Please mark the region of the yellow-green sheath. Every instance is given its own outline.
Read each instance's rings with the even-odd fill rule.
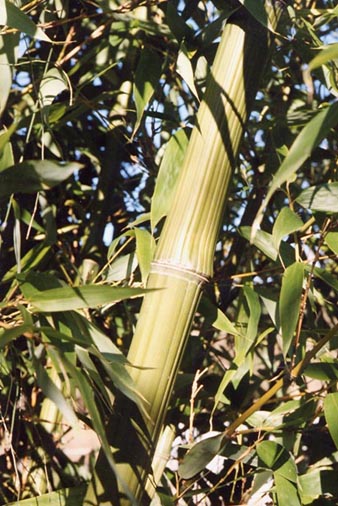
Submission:
[[[212,276],[214,251],[226,201],[227,192],[234,169],[245,124],[257,90],[260,75],[263,71],[269,45],[268,31],[241,8],[225,26],[205,93],[192,134],[171,209],[168,215],[160,238],[147,287],[160,289],[145,295],[136,330],[127,359],[139,368],[129,368],[137,389],[147,399],[149,419],[145,421],[154,447],[161,431],[172,390],[204,283]],[[148,504],[145,491],[147,475],[141,465],[137,470],[138,478],[129,465],[120,465],[119,473],[136,499],[136,504]],[[86,505],[100,504],[93,499],[93,489],[89,488]],[[131,505],[130,499],[122,499],[120,504]],[[100,505],[118,504],[112,500]]]

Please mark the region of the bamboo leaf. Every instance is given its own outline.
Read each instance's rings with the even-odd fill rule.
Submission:
[[[134,129],[134,134],[138,129],[142,120],[143,116],[157,86],[162,72],[162,62],[157,52],[147,48],[143,48],[136,70],[133,88],[135,102],[137,115],[137,118]]]
[[[259,457],[265,466],[269,469],[273,470],[275,476],[278,475],[292,482],[297,483],[297,469],[295,464],[290,454],[279,444],[273,441],[263,441],[257,445],[256,451]]]
[[[48,42],[52,42],[50,38],[44,33],[42,29],[37,26],[27,15],[9,0],[2,0],[0,4],[0,25],[8,26],[8,27],[16,29],[34,38],[42,40]]]
[[[117,258],[109,267],[106,278],[106,282],[111,283],[125,280],[130,278],[132,274],[136,269],[138,264],[138,260],[134,252],[126,255],[122,255]]]
[[[334,392],[327,395],[324,400],[324,413],[330,434],[335,444],[338,450],[338,427],[337,423],[338,417],[338,393]]]
[[[81,504],[85,494],[87,485],[83,484],[76,487],[62,489],[35,497],[20,500],[13,503],[9,503],[8,506],[78,506]]]
[[[328,213],[334,213],[338,212],[338,182],[334,183],[329,183],[308,188],[302,192],[300,194],[296,199],[299,204],[314,211],[320,211]]]
[[[179,467],[178,472],[179,476],[183,479],[190,479],[202,471],[213,458],[220,453],[224,436],[223,434],[218,434],[202,440],[193,445],[191,449],[186,454],[182,462]]]
[[[314,276],[322,280],[323,281],[337,292],[338,292],[338,282],[337,277],[332,274],[325,269],[323,268],[315,267],[313,271]]]
[[[202,297],[201,301],[199,305],[198,309],[202,314],[208,323],[210,322],[211,325],[217,329],[228,333],[232,335],[241,335],[240,333],[226,315],[218,308],[206,297]]]
[[[5,346],[18,337],[26,333],[32,333],[34,329],[33,325],[29,324],[25,324],[23,325],[19,325],[9,329],[6,329],[0,328],[0,350],[4,348]]]
[[[61,163],[48,160],[32,160],[19,163],[0,172],[0,197],[8,196],[14,193],[34,193],[43,190],[47,190],[62,182],[72,175],[76,171],[82,168],[82,165],[76,162]]]
[[[279,506],[288,506],[291,504],[294,506],[301,506],[300,498],[298,494],[297,485],[278,473],[274,473],[274,477],[277,496]]]
[[[248,307],[249,311],[249,317],[247,327],[246,338],[249,342],[251,347],[257,337],[258,326],[261,313],[261,307],[257,293],[249,286],[244,286],[243,290]]]
[[[328,247],[337,255],[338,255],[338,232],[329,232],[325,237],[325,242]]]
[[[81,397],[90,415],[93,427],[99,438],[106,458],[112,470],[118,478],[119,476],[113,454],[108,441],[103,421],[101,418],[99,409],[95,401],[95,393],[85,374],[64,357],[63,362],[77,386],[81,395]],[[128,488],[120,477],[121,483],[126,493],[131,498]]]
[[[62,392],[57,387],[48,375],[38,359],[33,356],[33,363],[37,378],[37,381],[45,396],[51,400],[56,405],[59,410],[64,416],[69,423],[74,427],[78,427],[78,420],[76,415],[71,405],[65,398]]]
[[[314,469],[316,470],[311,470],[307,473],[299,476],[300,491],[304,504],[312,504],[314,499],[325,494],[330,494],[336,498],[338,495],[338,483],[336,471],[328,469]]]
[[[188,143],[188,138],[184,130],[180,129],[172,136],[166,146],[165,152],[162,159],[157,178],[154,193],[152,198],[151,213],[151,226],[153,231],[159,221],[168,214],[176,186],[178,175],[184,159],[184,157]]]
[[[260,24],[266,28],[271,29],[275,34],[275,32],[269,22],[266,10],[264,6],[264,3],[260,0],[239,0],[240,2]]]
[[[119,301],[127,298],[144,295],[145,289],[125,287],[114,287],[98,285],[86,285],[79,287],[72,287],[68,286],[42,291],[37,291],[30,296],[29,300],[35,308],[36,311],[47,312],[67,311],[77,309],[95,307]]]
[[[299,230],[303,226],[303,222],[299,216],[289,208],[285,207],[280,211],[274,224],[272,233],[274,245],[278,251],[281,240],[283,237],[288,235]]]
[[[334,363],[322,362],[315,362],[310,364],[304,369],[303,374],[306,376],[323,381],[338,380],[338,364]]]
[[[267,232],[261,230],[257,230],[257,231],[253,238],[252,243],[268,257],[272,259],[272,260],[276,260],[278,255],[278,250],[275,246],[273,236]],[[252,227],[248,226],[242,226],[239,230],[240,234],[248,240],[250,240],[252,233]]]
[[[136,254],[141,273],[142,281],[145,285],[149,274],[155,248],[155,241],[152,235],[146,230],[138,228],[135,228],[136,246]]]
[[[252,233],[252,240],[257,232],[263,216],[264,209],[277,189],[284,183],[294,175],[311,154],[314,148],[317,147],[329,132],[338,122],[338,101],[320,111],[314,118],[309,121],[299,134],[293,143],[288,153],[275,175],[265,198],[261,205],[253,224]]]
[[[332,43],[325,47],[310,61],[309,65],[309,69],[310,71],[315,69],[327,63],[332,60],[338,59],[338,43]]]
[[[13,75],[13,68],[16,63],[19,43],[20,34],[16,33],[14,34],[8,34],[0,36],[0,64],[1,68],[0,91],[0,117],[5,109],[12,83]],[[10,136],[14,128],[15,123],[13,123],[9,129],[2,134],[1,138],[4,134]],[[1,12],[4,6],[0,6],[0,22],[1,20]],[[2,148],[2,143],[0,139],[0,151]]]
[[[184,43],[182,41],[177,60],[177,72],[187,84],[191,92],[199,102],[199,98],[197,90],[195,86],[194,78],[194,74],[191,62],[188,53],[187,49]]]
[[[54,67],[48,70],[44,75],[40,84],[39,95],[41,102],[44,107],[49,106],[59,94],[63,91],[68,89],[68,85],[63,73],[58,69]]]
[[[286,269],[283,276],[279,304],[279,313],[282,337],[283,339],[283,350],[285,355],[286,355],[291,344],[298,320],[302,294],[304,274],[304,264],[296,262]]]

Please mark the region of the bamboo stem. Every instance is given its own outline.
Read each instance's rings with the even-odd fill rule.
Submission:
[[[269,42],[268,31],[241,8],[226,25],[221,40],[205,93],[191,137],[172,206],[162,232],[149,279],[148,288],[161,288],[145,296],[136,330],[128,356],[129,362],[139,367],[129,369],[136,387],[149,403],[149,419],[146,423],[153,447],[157,443],[192,322],[200,297],[203,284],[212,276],[214,252],[220,225],[222,220],[228,187],[236,164],[240,143],[268,52]],[[143,464],[133,468],[129,465],[118,466],[121,475],[136,499],[135,504],[149,504],[145,493],[147,477]],[[86,505],[131,504],[130,500],[100,502],[99,498],[93,499],[93,486],[88,491]]]

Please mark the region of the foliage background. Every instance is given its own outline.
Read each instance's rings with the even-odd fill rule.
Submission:
[[[44,0],[4,5],[8,17],[2,21],[0,60],[2,64],[0,153],[1,301],[1,499],[4,504],[53,490],[80,485],[89,478],[88,461],[72,462],[62,448],[62,435],[80,421],[96,431],[106,448],[105,423],[118,390],[141,406],[125,367],[125,355],[131,340],[140,304],[139,296],[145,284],[155,243],[160,233],[176,177],[215,52],[221,27],[239,2],[137,2]],[[202,469],[205,460],[198,455],[187,460],[177,475],[177,462],[185,451],[179,447],[163,480],[162,500],[181,500],[189,504],[247,504],[263,483],[275,504],[324,504],[337,504],[338,493],[336,481],[338,432],[334,421],[338,417],[336,343],[334,332],[302,375],[294,379],[290,373],[293,366],[338,323],[336,311],[338,234],[336,229],[337,197],[337,134],[334,108],[329,119],[315,124],[317,113],[334,104],[337,96],[337,9],[331,1],[301,1],[292,3],[285,10],[270,63],[265,72],[246,131],[215,254],[214,273],[196,318],[168,413],[168,421],[175,426],[180,442],[191,444],[212,429],[221,433],[267,391],[275,378],[285,377],[281,390],[240,425],[217,470],[191,474],[194,465]],[[311,156],[285,178],[264,209],[260,231],[250,245],[251,226],[277,171],[289,153],[290,146],[303,130],[297,153],[306,153],[312,143]],[[206,442],[203,455],[222,453],[223,449]],[[121,290],[112,295],[104,290],[112,285]],[[256,15],[252,2],[242,2]],[[309,198],[304,189],[315,187]],[[327,44],[331,52],[318,52]],[[41,293],[59,287],[60,292]],[[313,60],[311,72],[305,67]]]

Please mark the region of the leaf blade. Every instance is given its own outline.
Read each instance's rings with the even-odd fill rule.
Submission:
[[[283,350],[285,355],[286,355],[291,344],[298,320],[302,294],[304,274],[305,267],[303,263],[295,262],[286,269],[283,275],[281,290],[280,294],[279,311],[281,330],[283,341]]]
[[[123,300],[130,297],[143,295],[146,291],[146,289],[125,287],[116,287],[96,285],[85,285],[80,287],[72,287],[68,286],[42,291],[37,291],[31,294],[29,298],[30,303],[35,307],[36,311],[45,312],[50,312],[67,311],[71,310],[95,307]]]

